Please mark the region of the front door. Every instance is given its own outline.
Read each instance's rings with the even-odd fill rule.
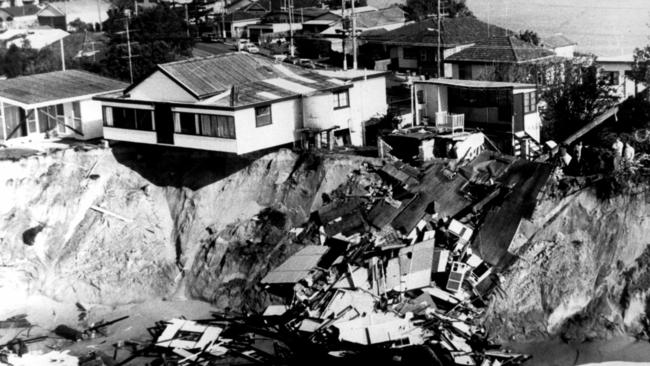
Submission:
[[[157,142],[161,144],[165,144],[174,145],[174,127],[172,113],[171,109],[171,105],[163,103],[157,103],[155,106],[154,118],[155,122],[155,126],[157,137]]]

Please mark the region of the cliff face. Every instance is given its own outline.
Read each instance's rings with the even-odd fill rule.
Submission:
[[[487,313],[486,324],[493,332],[505,340],[529,341],[557,335],[566,340],[580,341],[597,338],[603,338],[622,333],[636,334],[641,328],[640,320],[645,317],[647,292],[650,278],[650,193],[647,186],[635,188],[632,192],[605,200],[597,198],[595,189],[585,189],[562,199],[545,198],[539,205],[532,220],[522,222],[512,247],[521,259],[502,276],[503,293],[493,301]]]
[[[266,247],[257,245],[269,240],[273,246],[285,230],[304,221],[313,208],[319,206],[321,193],[330,191],[343,182],[350,171],[357,169],[362,159],[305,158],[285,150],[269,154],[256,160],[231,158],[204,153],[150,149],[139,150],[118,146],[111,150],[93,149],[87,151],[68,149],[14,161],[0,161],[0,297],[13,300],[4,302],[4,309],[18,304],[32,294],[44,295],[59,301],[116,305],[174,296],[182,298],[187,294],[221,304],[219,297],[206,289],[216,287],[232,288],[224,296],[232,298],[237,289],[250,283],[247,270],[266,259]],[[249,241],[256,233],[253,217],[266,207],[271,207],[286,217],[286,224],[270,234]],[[206,258],[205,247],[220,249],[210,254],[214,262],[228,264],[219,268],[215,277],[196,276],[191,270],[197,257],[200,264]],[[126,220],[99,212],[90,206],[95,206],[121,216]],[[290,251],[279,250],[276,261],[281,261]],[[185,286],[186,277],[198,282]],[[230,223],[223,236],[217,235]],[[252,247],[254,255],[244,255]]]

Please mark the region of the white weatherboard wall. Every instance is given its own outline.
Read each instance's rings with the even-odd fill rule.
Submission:
[[[383,115],[387,112],[386,93],[386,80],[384,76],[371,79],[355,81],[353,87],[349,89],[350,97],[350,111],[351,122],[349,126],[350,130],[352,146],[362,146],[364,141],[363,130],[363,123],[376,116]]]
[[[194,97],[160,71],[156,71],[131,90],[128,92],[133,100],[149,100],[161,102],[188,102],[192,103],[196,101]]]
[[[538,142],[541,142],[541,130],[542,122],[539,113],[529,113],[524,116],[524,130],[532,137]]]
[[[86,100],[80,101],[80,109],[84,136],[79,138],[88,139],[98,138],[103,136],[102,119],[102,113],[101,102],[90,99]]]
[[[151,144],[157,144],[157,137],[155,131],[145,131],[128,129],[124,129],[104,126],[103,128],[104,134],[105,139],[138,143]]]
[[[199,136],[182,134],[174,134],[174,144],[175,146],[188,148],[224,152],[233,153],[237,153],[237,140],[233,139],[220,138],[216,137]]]
[[[416,120],[420,121],[422,116],[427,116],[432,125],[435,121],[436,112],[441,112],[448,111],[448,87],[431,84],[416,84],[416,92],[422,90],[424,99],[423,97],[424,104],[417,104],[416,113]]]
[[[302,126],[301,99],[291,99],[277,103],[271,104],[272,124],[260,127],[256,127],[255,118],[255,108],[251,108],[235,111],[235,124],[237,140],[237,154],[243,154],[285,144],[293,143],[295,140],[295,130]]]

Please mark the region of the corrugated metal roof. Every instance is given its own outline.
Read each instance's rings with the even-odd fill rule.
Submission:
[[[116,91],[126,88],[128,84],[117,80],[111,79],[95,74],[78,70],[65,70],[19,77],[0,81],[0,97],[26,105],[38,104],[53,101],[89,95],[93,95]]]
[[[480,81],[482,80],[472,80],[450,79],[437,78],[421,81],[416,81],[415,84],[431,84],[452,86],[468,88],[487,89],[523,89],[536,88],[535,84],[516,83],[508,82]]]
[[[227,91],[234,85],[240,86],[240,95],[249,94],[243,89],[249,84],[256,83],[255,86],[259,86],[261,81],[274,80],[278,82],[271,82],[275,88],[266,91],[274,93],[279,90],[287,90],[286,86],[299,84],[302,88],[290,88],[291,95],[299,95],[308,91],[333,89],[341,86],[328,81],[326,77],[304,68],[288,64],[278,64],[273,60],[263,56],[240,52],[233,52],[204,58],[197,58],[159,65],[160,70],[196,97],[201,99]],[[254,95],[261,90],[255,90]]]

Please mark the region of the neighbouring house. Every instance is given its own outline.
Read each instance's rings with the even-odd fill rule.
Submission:
[[[528,157],[539,151],[541,122],[537,107],[537,85],[529,84],[451,79],[432,79],[414,82],[414,93],[416,97],[415,124],[430,125],[450,128],[451,130],[467,128],[480,129],[503,153]]]
[[[448,77],[452,75],[452,66],[444,63],[452,55],[472,45],[481,40],[496,36],[505,36],[510,32],[503,28],[483,22],[474,17],[458,17],[456,18],[441,18],[440,43],[438,39],[438,24],[436,20],[431,18],[388,31],[367,33],[362,39],[367,43],[366,47],[369,53],[377,54],[374,58],[391,58],[391,69],[401,71],[412,71],[422,74],[437,75],[438,44],[441,49],[443,76]]]
[[[262,18],[265,13],[255,11],[251,12],[240,10],[227,14],[226,13],[213,15],[213,24],[217,31],[217,34],[226,38],[240,38],[248,36],[246,31],[247,26],[257,24],[261,22]]]
[[[571,40],[562,34],[556,34],[551,36],[543,38],[540,43],[540,46],[545,48],[554,52],[557,56],[567,58],[574,58],[575,52],[577,46],[577,42]]]
[[[600,76],[604,78],[610,85],[614,87],[617,95],[626,100],[629,96],[633,96],[646,89],[645,85],[637,83],[628,75],[632,70],[634,63],[634,58],[632,54],[627,55],[608,57],[596,57],[596,63],[598,64]]]
[[[155,144],[242,154],[294,143],[310,133],[319,137],[325,132],[331,147],[331,140],[359,145],[363,142],[363,122],[386,111],[385,72],[359,72],[355,76],[321,74],[295,65],[278,63],[267,57],[241,52],[224,54],[158,65],[158,70],[142,81],[132,85],[123,92],[97,97],[102,103],[104,114],[104,135],[106,139],[148,144]]]
[[[554,52],[522,40],[514,36],[497,36],[482,40],[446,58],[445,62],[452,65],[452,78],[466,80],[516,81],[528,81],[544,83],[543,79],[538,80],[537,76],[545,78],[547,69],[551,67],[557,57]]]
[[[252,12],[256,12],[262,15],[270,11],[271,7],[271,4],[269,0],[236,0],[231,2],[227,2],[224,6],[224,11],[228,14],[233,13],[237,11]]]
[[[41,10],[38,6],[31,4],[30,5],[16,6],[0,8],[0,22],[2,23],[1,27],[5,29],[27,28],[37,23],[37,13]]]
[[[105,93],[118,92],[127,87],[125,83],[83,71],[75,70],[66,70],[20,77],[0,81],[0,140],[4,141],[18,137],[39,138],[48,135],[52,136],[71,137],[85,140],[102,137],[102,122],[101,103],[92,98]]]
[[[49,27],[66,31],[67,27],[66,14],[58,8],[51,4],[47,4],[46,6],[37,13],[38,24],[42,26],[49,26]]]
[[[46,27],[47,28],[17,29],[10,29],[4,32],[0,33],[0,47],[8,48],[14,45],[18,47],[22,47],[26,45],[34,49],[39,50],[63,39],[69,35],[69,33],[63,30]]]
[[[389,31],[403,26],[406,22],[406,15],[404,11],[396,5],[385,9],[377,10],[371,7],[362,7],[366,10],[360,13],[355,10],[355,16],[356,22],[355,27],[356,31],[360,33],[379,29]],[[319,33],[331,42],[331,49],[336,52],[343,52],[344,41],[340,35],[347,31],[351,32],[352,28],[351,20],[341,18],[333,21],[329,20],[323,20],[322,17],[311,21],[313,25],[317,25],[312,22],[319,22],[323,24],[329,23],[326,28],[319,32]],[[347,43],[349,48],[348,52],[351,52],[351,43],[348,39]],[[303,24],[303,29],[311,23],[307,22]],[[330,11],[330,15],[339,14]]]
[[[294,8],[291,14],[286,10],[273,10],[264,16],[259,24],[256,24],[247,26],[247,35],[252,41],[256,41],[265,35],[274,34],[280,34],[287,35],[291,31],[296,32],[302,30],[304,23],[310,20],[315,19],[329,12],[327,9],[317,8]]]
[[[40,4],[38,0],[0,0],[0,8],[5,8],[13,6],[35,5],[36,5]]]

